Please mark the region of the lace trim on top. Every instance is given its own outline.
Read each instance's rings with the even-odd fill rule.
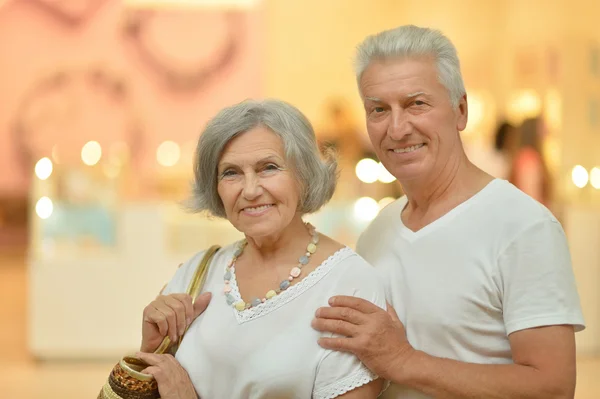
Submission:
[[[378,376],[365,367],[363,368],[323,388],[315,389],[313,393],[313,399],[331,399],[344,394],[352,390],[360,387],[377,379]]]
[[[238,323],[243,323],[258,318],[275,310],[285,305],[306,291],[313,286],[319,281],[338,263],[344,259],[354,254],[354,251],[348,247],[343,247],[330,256],[305,277],[296,284],[291,286],[273,298],[257,306],[242,311],[232,308]],[[238,301],[242,300],[237,281],[234,268],[230,282],[231,290],[230,294]]]

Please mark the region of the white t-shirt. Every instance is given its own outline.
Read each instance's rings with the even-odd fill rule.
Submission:
[[[241,312],[228,305],[223,294],[225,266],[232,259],[235,246],[231,245],[220,250],[213,258],[203,291],[214,293],[208,309],[191,324],[175,357],[188,373],[201,399],[272,398],[333,398],[378,378],[353,355],[322,349],[316,341],[323,335],[310,326],[318,307],[327,306],[330,296],[345,295],[362,297],[385,309],[385,291],[373,268],[348,247],[339,250],[303,279],[274,298],[253,308]],[[192,276],[204,253],[202,251],[182,266],[162,294],[185,292]],[[239,301],[240,295],[233,275],[231,294]]]
[[[384,208],[359,239],[356,251],[378,270],[386,286],[387,299],[393,305],[406,328],[408,339],[412,346],[433,356],[480,364],[504,364],[513,362],[507,335],[516,331],[546,325],[571,324],[579,331],[585,328],[565,234],[560,224],[547,209],[506,181],[495,179],[474,196],[434,222],[414,233],[404,225],[400,216],[407,203],[407,198],[403,197]],[[383,398],[421,399],[427,396],[393,384],[384,394]]]

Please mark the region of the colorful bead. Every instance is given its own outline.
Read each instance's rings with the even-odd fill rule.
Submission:
[[[301,269],[299,267],[295,267],[291,270],[290,275],[295,278],[299,276],[301,273]]]
[[[257,306],[261,304],[262,303],[261,299],[257,298],[253,298],[255,299],[252,299],[251,304],[253,306]]]
[[[223,289],[223,292],[226,294],[230,293],[232,289],[230,285],[227,283],[226,283]]]
[[[307,246],[307,251],[311,253],[312,254],[314,254],[315,253],[317,248],[315,244],[311,243]]]
[[[308,264],[309,260],[309,257],[305,255],[303,255],[303,256],[299,258],[299,263],[303,265],[304,265]]]
[[[232,274],[231,276],[231,271],[229,270],[227,270],[224,276],[224,279],[227,280],[231,280]]]
[[[244,310],[246,307],[246,303],[243,301],[239,301],[234,304],[234,305],[237,310],[240,311]]]
[[[286,280],[284,280],[280,283],[280,287],[282,291],[283,290],[287,289],[290,285],[290,281]]]
[[[226,301],[228,305],[232,305],[236,301],[235,299],[232,295],[228,294],[226,294],[225,297],[226,297]]]
[[[318,245],[319,240],[319,236],[318,234],[314,234],[312,237],[312,243],[316,245],[317,243]]]
[[[266,298],[269,299],[270,299],[276,296],[278,294],[273,290],[271,290],[266,293]]]

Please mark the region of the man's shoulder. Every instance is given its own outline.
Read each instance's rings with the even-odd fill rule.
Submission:
[[[408,201],[405,195],[388,204],[379,211],[378,215],[372,220],[360,236],[360,238],[369,237],[373,235],[380,236],[385,231],[401,224],[400,217],[402,210]]]
[[[488,224],[491,222],[496,225],[520,229],[542,221],[551,221],[558,222],[555,217],[548,208],[520,190],[517,187],[505,180],[499,180],[496,185],[493,192],[487,197],[481,212],[487,216],[480,221]]]

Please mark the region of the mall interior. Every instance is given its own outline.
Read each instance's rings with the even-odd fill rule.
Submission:
[[[367,35],[407,23],[440,29],[456,44],[468,95],[469,123],[461,138],[471,161],[498,178],[506,179],[547,206],[558,217],[566,232],[587,329],[577,335],[578,378],[575,399],[600,399],[600,28],[600,3],[596,0],[173,0],[0,0],[0,221],[0,386],[6,398],[95,398],[116,360],[139,347],[141,312],[173,274],[179,264],[211,244],[227,244],[241,236],[226,220],[185,212],[182,202],[189,193],[195,144],[203,125],[221,108],[247,98],[277,97],[295,105],[310,118],[320,143],[336,146],[342,169],[336,195],[321,211],[307,217],[320,230],[353,248],[360,233],[385,205],[402,195],[402,188],[378,161],[370,146],[352,65],[354,47]]]

